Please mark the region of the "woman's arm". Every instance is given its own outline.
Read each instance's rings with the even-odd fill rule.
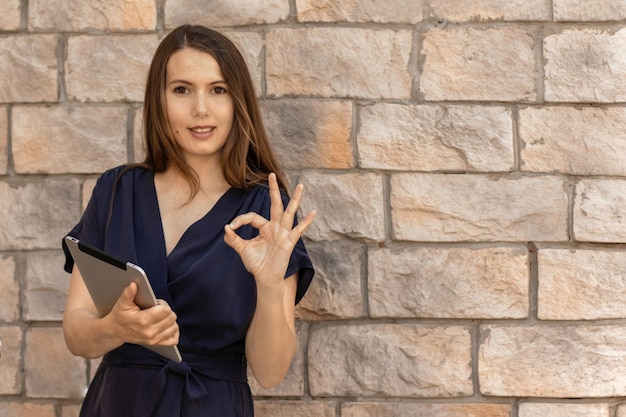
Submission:
[[[294,314],[297,283],[297,275],[284,278],[288,267],[291,255],[296,244],[315,217],[315,212],[308,213],[294,228],[294,220],[303,192],[303,186],[298,184],[289,203],[284,209],[276,177],[273,173],[268,176],[270,199],[270,219],[266,219],[257,213],[248,213],[238,216],[229,224],[225,226],[225,242],[239,254],[246,268],[255,278],[257,290],[257,306],[246,336],[246,355],[256,379],[264,387],[271,387],[283,380],[296,350],[296,340],[294,320]],[[244,240],[235,233],[235,229],[248,224],[259,230],[259,235],[251,240]]]
[[[297,348],[294,318],[296,288],[297,284],[297,275],[293,275],[284,280],[283,284],[277,288],[263,288],[257,285],[257,306],[250,326],[246,336],[246,355],[252,371],[259,384],[265,388],[271,388],[283,380],[288,370]]]
[[[132,343],[150,345],[173,345],[178,343],[179,332],[175,314],[166,302],[160,300],[158,305],[142,311],[134,302],[138,287],[133,283],[126,288],[109,314],[104,317],[100,317],[86,287],[78,269],[74,266],[71,277],[63,320],[63,329],[66,343],[70,351],[75,355],[87,358],[95,358],[103,355],[127,342]]]

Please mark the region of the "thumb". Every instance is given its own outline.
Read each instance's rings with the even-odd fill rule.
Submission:
[[[224,229],[225,230],[224,241],[228,245],[237,252],[240,253],[243,241],[234,231],[230,225],[226,225]]]
[[[137,285],[134,281],[130,285],[125,288],[121,295],[119,299],[120,304],[125,305],[135,305],[134,299],[135,299],[137,292]]]

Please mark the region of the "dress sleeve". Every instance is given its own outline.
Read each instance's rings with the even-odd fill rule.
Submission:
[[[97,181],[87,206],[80,220],[67,234],[98,248],[102,249],[104,246],[104,236],[112,189],[112,187],[117,177],[117,170],[109,170],[100,176]],[[68,249],[64,239],[62,239],[62,247],[65,257],[64,271],[71,273],[74,264],[74,260]]]

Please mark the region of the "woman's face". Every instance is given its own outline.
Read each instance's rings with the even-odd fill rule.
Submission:
[[[219,159],[223,148],[232,127],[234,116],[234,107],[229,88],[225,81],[218,63],[212,55],[192,48],[184,48],[172,54],[167,63],[166,70],[165,98],[167,117],[176,141],[181,147],[187,162]]]

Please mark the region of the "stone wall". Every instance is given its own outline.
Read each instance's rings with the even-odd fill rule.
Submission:
[[[620,0],[70,0],[1,0],[0,29],[0,389],[0,416],[75,417],[96,363],[71,356],[64,345],[61,322],[68,277],[62,270],[61,238],[78,219],[99,173],[112,166],[141,159],[141,103],[147,66],[160,37],[181,23],[201,23],[223,31],[240,46],[250,66],[271,138],[293,181],[307,185],[304,210],[317,209],[320,214],[306,236],[319,273],[298,311],[299,352],[284,383],[267,391],[251,380],[259,417],[411,417],[554,417],[565,416],[626,417],[626,219],[626,4]]]

